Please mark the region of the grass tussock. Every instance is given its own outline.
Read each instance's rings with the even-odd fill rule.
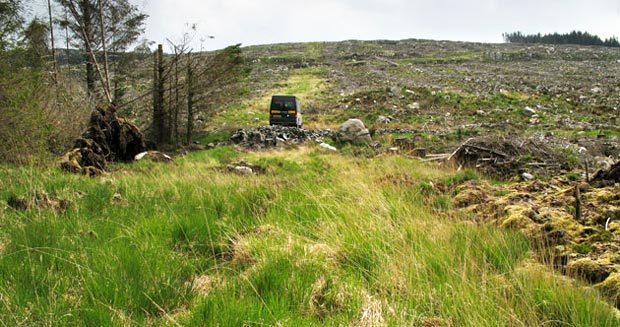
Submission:
[[[367,160],[321,152],[317,146],[292,151],[255,154],[239,153],[227,147],[192,154],[177,160],[175,165],[146,162],[118,166],[116,171],[99,179],[26,169],[0,168],[0,300],[0,323],[7,326],[54,325],[252,326],[263,325],[297,326],[338,325],[373,326],[540,326],[618,326],[617,314],[592,291],[555,275],[547,268],[531,263],[531,247],[522,234],[464,222],[451,214],[452,201],[435,190],[435,185],[480,178],[471,172],[452,174],[434,166],[394,156]],[[64,211],[34,205],[22,211],[8,206],[9,197],[31,197],[35,189],[71,203]],[[266,167],[266,175],[240,176],[216,168],[238,159]]]

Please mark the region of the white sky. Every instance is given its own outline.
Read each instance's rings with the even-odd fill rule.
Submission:
[[[197,26],[192,45],[195,50],[200,50],[201,44],[205,50],[219,49],[232,44],[252,45],[290,42],[388,39],[396,40],[410,38],[488,42],[502,42],[501,33],[506,32],[521,31],[525,33],[565,33],[574,30],[588,31],[601,37],[620,36],[620,0],[408,0],[191,0],[129,0],[150,16],[146,24],[146,38],[166,45],[166,37],[177,43],[193,23]]]

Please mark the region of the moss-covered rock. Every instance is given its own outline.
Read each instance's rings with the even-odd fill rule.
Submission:
[[[613,303],[616,307],[620,307],[620,273],[614,273],[607,278],[602,282],[594,286],[597,289]]]
[[[609,277],[612,271],[611,271],[610,267],[601,264],[589,258],[583,258],[568,263],[567,272],[571,277],[578,278],[585,280],[591,283],[599,283],[603,281]]]

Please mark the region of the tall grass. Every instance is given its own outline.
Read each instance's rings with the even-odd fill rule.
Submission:
[[[618,326],[616,314],[596,293],[575,282],[556,276],[550,269],[533,262],[529,243],[520,234],[465,222],[451,212],[450,200],[436,190],[432,181],[456,183],[463,179],[479,178],[471,174],[453,174],[437,167],[398,157],[385,157],[366,160],[322,152],[317,146],[294,151],[256,154],[236,153],[231,147],[191,154],[169,165],[146,162],[120,166],[110,175],[94,179],[51,171],[0,168],[0,201],[5,202],[12,196],[32,198],[35,189],[72,202],[67,210],[34,206],[22,212],[3,205],[0,223],[0,326],[60,325],[247,326],[278,325],[289,326],[344,325],[369,326],[387,325],[458,326]],[[262,165],[268,172],[259,176],[237,176],[216,167],[241,159]]]

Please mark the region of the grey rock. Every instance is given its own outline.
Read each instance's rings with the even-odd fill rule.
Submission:
[[[372,142],[369,131],[365,126],[363,122],[359,119],[350,119],[344,123],[336,134],[335,137],[337,141],[342,142],[351,143],[357,145],[368,144]]]
[[[299,129],[294,127],[272,126],[262,126],[257,128],[245,129],[240,129],[232,135],[229,141],[230,143],[251,148],[271,148],[281,146],[284,144],[300,144],[310,140],[319,141],[332,136],[333,132],[330,130],[317,130]]]
[[[525,181],[529,181],[534,179],[535,178],[532,174],[525,172],[521,174],[521,178]]]
[[[235,166],[234,169],[235,172],[241,175],[251,175],[254,173],[252,169],[250,167],[242,166]]]
[[[376,121],[376,123],[383,124],[387,124],[391,122],[391,119],[385,116],[379,115]]]
[[[320,143],[319,146],[326,149],[333,151],[338,151],[336,150],[338,149],[333,146],[326,143]]]
[[[533,116],[537,114],[536,110],[532,109],[534,108],[528,107],[526,106],[524,110],[523,109],[523,114],[529,116]]]

